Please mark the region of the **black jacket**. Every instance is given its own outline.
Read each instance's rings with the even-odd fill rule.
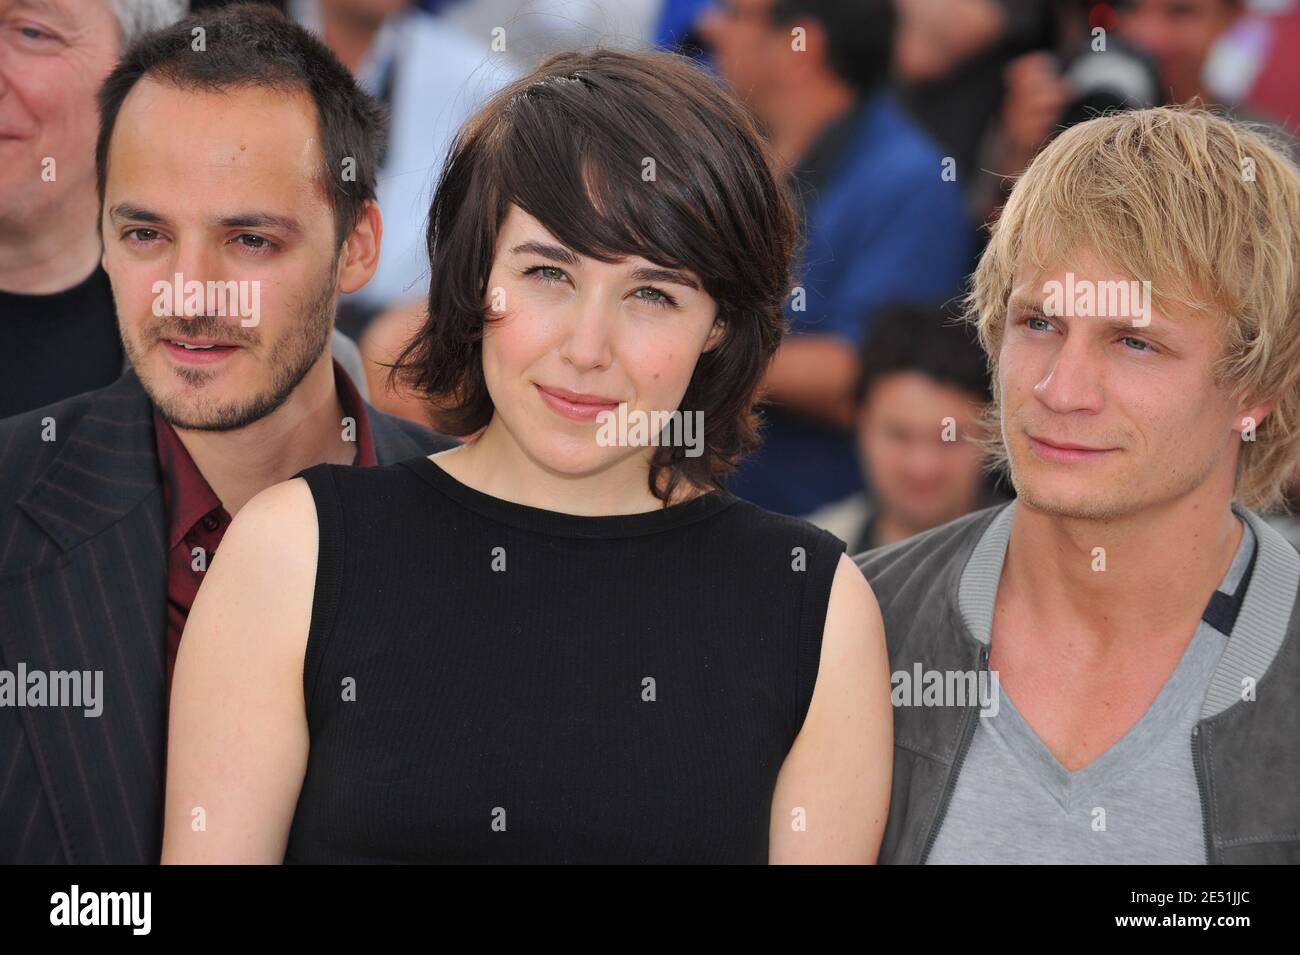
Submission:
[[[110,386],[0,421],[0,671],[102,671],[102,713],[93,717],[71,707],[0,705],[0,863],[156,863],[161,851],[165,743],[166,567],[166,514],[155,444],[152,404],[134,373],[129,370]],[[448,448],[455,443],[420,426],[367,408],[378,461],[382,465]]]

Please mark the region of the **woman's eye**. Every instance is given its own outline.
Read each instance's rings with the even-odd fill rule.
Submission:
[[[535,275],[546,284],[558,284],[566,280],[565,272],[557,267],[552,266],[538,265],[525,270],[525,275]]]
[[[649,304],[665,307],[671,307],[676,306],[677,302],[672,296],[660,289],[653,287],[643,287],[636,290],[634,294]],[[649,293],[647,296],[641,293]]]
[[[1150,344],[1144,340],[1130,336],[1126,336],[1120,339],[1127,345],[1136,346],[1133,350],[1145,351],[1150,349]]]
[[[1047,320],[1040,316],[1028,316],[1025,320],[1028,327],[1035,330],[1050,330],[1051,326]]]

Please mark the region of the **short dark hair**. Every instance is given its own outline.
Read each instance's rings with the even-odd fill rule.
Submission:
[[[930,303],[899,301],[885,305],[874,314],[870,323],[870,331],[861,352],[861,371],[854,395],[859,406],[867,398],[871,388],[881,377],[900,372],[918,372],[941,384],[952,386],[979,396],[984,403],[991,400],[990,381],[986,357],[969,325],[962,321],[959,307],[954,303]]]
[[[897,28],[897,16],[893,0],[775,0],[769,16],[775,24],[785,24],[804,17],[818,20],[827,35],[829,64],[838,77],[862,94],[869,93],[884,85],[890,74]]]
[[[704,412],[704,452],[692,459],[682,447],[658,446],[650,467],[650,491],[666,502],[683,477],[702,487],[721,488],[723,476],[759,443],[754,405],[759,384],[787,326],[782,306],[789,291],[798,230],[788,194],[773,172],[771,156],[751,115],[706,72],[686,58],[669,52],[594,51],[558,53],[500,92],[467,122],[452,145],[431,205],[427,241],[431,272],[427,321],[392,366],[395,379],[430,399],[439,429],[458,435],[473,433],[488,424],[495,410],[484,379],[481,344],[487,315],[485,299],[498,233],[511,203],[523,209],[575,252],[607,263],[634,254],[663,266],[694,272],[716,304],[723,333],[717,345],[700,356],[680,409]],[[653,182],[643,179],[646,158],[655,160]]]
[[[264,86],[287,91],[306,91],[316,106],[321,148],[320,185],[335,213],[336,248],[340,247],[357,222],[366,201],[375,198],[377,155],[384,122],[384,108],[358,86],[351,73],[323,43],[272,7],[259,3],[241,3],[193,15],[170,27],[146,34],[130,46],[99,90],[100,126],[96,150],[97,186],[102,220],[110,140],[121,105],[135,84],[145,76],[185,89],[215,90]],[[203,28],[204,51],[191,48],[197,28]],[[342,176],[344,159],[353,159],[353,179]]]

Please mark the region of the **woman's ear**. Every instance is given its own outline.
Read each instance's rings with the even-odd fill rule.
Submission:
[[[725,323],[719,318],[715,318],[714,322],[704,346],[701,352],[706,352],[710,351],[718,345],[722,340],[725,330]]]

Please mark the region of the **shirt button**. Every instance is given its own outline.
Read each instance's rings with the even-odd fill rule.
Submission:
[[[203,518],[203,526],[209,531],[213,531],[217,529],[219,525],[218,519],[210,514]]]

